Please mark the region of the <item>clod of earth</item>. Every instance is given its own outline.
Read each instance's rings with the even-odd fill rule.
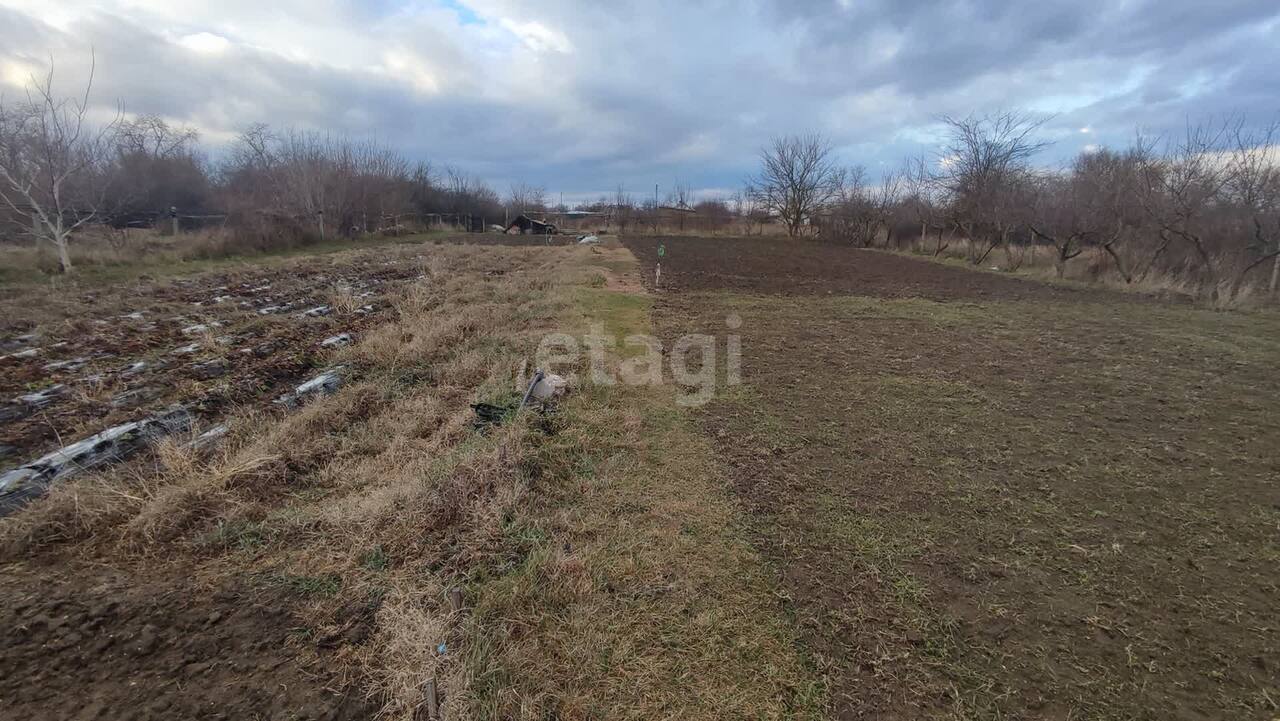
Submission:
[[[186,431],[191,427],[192,419],[188,411],[180,406],[170,409],[159,415],[115,426],[54,451],[30,463],[0,475],[0,515],[5,515],[29,500],[43,493],[53,482],[93,468],[122,460],[137,452],[153,441],[165,436]]]
[[[323,372],[276,399],[275,403],[289,407],[295,407],[303,404],[313,398],[329,395],[337,391],[342,385],[346,366],[335,366]]]

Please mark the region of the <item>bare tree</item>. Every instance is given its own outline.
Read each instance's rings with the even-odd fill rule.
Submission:
[[[623,183],[618,183],[612,201],[611,213],[620,234],[625,233],[628,225],[631,221],[635,211],[635,207],[630,194],[626,192]]]
[[[1054,259],[1055,271],[1058,278],[1064,278],[1067,263],[1083,253],[1085,245],[1097,236],[1094,216],[1080,176],[1073,174],[1062,174],[1050,172],[1042,174],[1033,180],[1033,220],[1028,225],[1033,235],[1050,243],[1056,251]]]
[[[1152,244],[1143,242],[1146,216],[1142,209],[1139,197],[1144,169],[1148,165],[1149,147],[1139,137],[1134,145],[1122,153],[1104,149],[1078,154],[1070,169],[1070,184],[1063,187],[1070,192],[1070,197],[1058,202],[1072,203],[1067,220],[1072,229],[1080,233],[1079,237],[1099,246],[1110,256],[1122,278],[1128,283],[1145,276],[1160,258],[1169,244],[1166,238]],[[1057,241],[1065,241],[1061,238],[1063,218],[1059,217]]]
[[[106,205],[112,224],[118,227],[154,221],[158,213],[174,208],[198,212],[206,209],[212,201],[212,189],[208,168],[197,148],[198,134],[193,128],[171,126],[156,115],[145,115],[132,120],[125,120],[120,123],[114,137],[115,153],[110,171],[111,179]]]
[[[43,79],[31,78],[23,101],[9,106],[0,99],[0,199],[24,224],[37,241],[50,244],[57,251],[61,272],[70,272],[73,268],[68,246],[74,232],[99,216],[108,179],[104,169],[112,135],[120,118],[96,128],[87,121],[87,116],[95,66],[92,62],[83,94],[75,98],[59,98],[54,89],[54,71],[52,60],[47,74]]]
[[[832,158],[832,145],[820,135],[812,134],[803,136],[786,136],[774,138],[770,145],[760,151],[761,170],[747,184],[749,194],[761,210],[778,215],[791,237],[798,236],[804,224],[837,195],[839,174]]]
[[[1235,295],[1249,272],[1271,259],[1272,265],[1268,288],[1270,295],[1275,296],[1280,278],[1280,165],[1280,156],[1275,145],[1280,128],[1280,124],[1274,121],[1258,130],[1248,130],[1241,124],[1233,130],[1228,158],[1228,177],[1224,187],[1225,198],[1235,211],[1234,215],[1245,223],[1246,256],[1238,273],[1231,283],[1230,294]]]
[[[546,192],[545,188],[521,182],[511,184],[508,196],[507,204],[511,211],[518,214],[528,212],[544,212],[546,204]]]
[[[684,209],[692,209],[692,192],[687,184],[677,179],[673,184],[672,191],[668,194],[666,199],[668,204],[673,207]]]
[[[873,241],[877,224],[877,213],[875,191],[868,186],[865,168],[861,166],[836,171],[833,183],[836,190],[820,220],[820,233],[834,241],[856,243],[866,248]]]
[[[937,234],[933,255],[938,257],[947,247],[943,241],[944,226],[939,222],[942,204],[939,194],[940,189],[937,176],[931,171],[929,163],[924,156],[908,159],[899,175],[902,183],[902,204],[920,226],[920,241],[924,243],[931,228],[935,229]]]
[[[940,180],[947,193],[955,225],[970,239],[970,262],[978,265],[998,246],[1006,242],[1025,208],[1030,159],[1049,144],[1033,137],[1047,119],[1012,112],[960,118],[945,116],[941,119],[948,129],[949,138],[940,161],[943,169]]]
[[[132,120],[125,120],[120,122],[115,135],[115,140],[118,151],[123,154],[137,154],[157,158],[166,158],[189,155],[198,139],[198,132],[192,127],[173,127],[157,115],[147,113]]]
[[[1220,291],[1220,269],[1210,248],[1208,234],[1213,227],[1211,215],[1232,175],[1232,166],[1222,160],[1235,125],[1233,120],[1218,124],[1187,124],[1183,137],[1167,142],[1161,155],[1148,155],[1143,168],[1141,194],[1143,205],[1162,238],[1162,250],[1174,239],[1182,240],[1190,249],[1199,269],[1201,293],[1207,288],[1210,299],[1216,301]]]

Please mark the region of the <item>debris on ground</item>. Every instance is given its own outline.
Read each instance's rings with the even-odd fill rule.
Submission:
[[[36,348],[28,348],[23,350],[14,352],[4,356],[0,356],[0,360],[9,359],[14,359],[14,360],[30,358],[34,357],[40,353],[42,349]]]
[[[184,327],[181,332],[185,335],[197,335],[208,331],[214,328],[221,327],[223,323],[216,321],[208,323],[200,323]]]
[[[37,409],[46,407],[66,391],[66,386],[63,384],[55,384],[44,389],[30,393],[21,395],[15,398],[15,402]]]
[[[90,361],[89,357],[80,357],[76,358],[48,363],[41,367],[43,371],[50,372],[60,370],[71,371],[78,370]]]
[[[229,431],[229,427],[225,424],[219,424],[202,433],[186,445],[197,452],[203,452],[211,449],[223,440]]]
[[[531,385],[530,396],[539,401],[546,402],[567,392],[568,383],[566,379],[556,374],[545,374]]]
[[[324,339],[319,345],[324,348],[336,348],[348,345],[352,342],[352,336],[348,333],[343,333]]]
[[[294,390],[277,398],[274,403],[288,407],[295,407],[303,404],[313,398],[327,396],[337,391],[343,383],[343,374],[347,367],[339,365],[326,370],[295,388]]]
[[[120,371],[121,376],[133,376],[146,370],[151,366],[145,361],[137,361],[127,366]]]
[[[93,468],[125,459],[159,438],[188,430],[193,422],[190,414],[184,407],[178,406],[158,415],[112,427],[81,440],[58,449],[30,463],[0,475],[0,515],[10,512],[29,500],[43,493],[52,482]]]
[[[332,313],[332,308],[328,305],[321,305],[306,310],[299,313],[299,316],[306,317],[317,317],[326,316]]]
[[[595,244],[601,242],[601,239],[596,234],[588,234],[584,235],[578,236],[577,241],[580,244]]]

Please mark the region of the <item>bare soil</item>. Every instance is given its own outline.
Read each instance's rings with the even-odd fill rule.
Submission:
[[[0,584],[5,603],[0,608],[0,628],[4,629],[4,649],[0,656],[0,701],[9,717],[40,720],[119,718],[142,719],[300,719],[350,720],[371,718],[378,708],[333,671],[337,666],[325,660],[333,645],[323,649],[308,637],[309,621],[292,612],[286,594],[254,588],[208,588],[181,577],[148,578],[85,567],[5,567]]]
[[[652,284],[659,245],[665,246],[665,257],[661,259],[661,288],[668,291],[729,290],[738,292],[798,295],[853,294],[887,298],[925,298],[935,300],[1087,299],[1094,293],[1056,287],[1004,275],[976,272],[923,260],[876,251],[777,237],[706,238],[683,236],[658,237],[628,236],[623,241],[646,268],[646,279]]]
[[[1280,319],[1273,314],[1243,315],[1127,303],[897,256],[800,243],[668,238],[654,314],[663,337],[723,328],[727,313],[741,315],[744,382],[697,412],[750,515],[757,545],[781,578],[808,652],[826,677],[832,715],[840,718],[1197,719],[1273,719],[1280,710],[1280,633],[1274,613],[1279,596],[1280,420],[1273,407],[1280,394]],[[627,244],[652,263],[654,239],[641,238]]]

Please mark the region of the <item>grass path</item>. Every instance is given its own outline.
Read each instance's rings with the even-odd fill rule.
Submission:
[[[708,442],[696,429],[688,412],[676,406],[671,387],[584,386],[573,393],[538,452],[542,469],[556,469],[533,488],[531,505],[511,521],[511,531],[529,544],[522,561],[499,575],[473,577],[480,599],[472,626],[480,639],[468,659],[482,717],[537,717],[537,708],[565,719],[710,719],[821,718],[826,691],[801,656],[774,577],[748,542],[734,499]],[[595,280],[573,294],[570,325],[583,331],[600,322],[611,336],[651,332],[650,299],[641,293],[612,290]],[[623,250],[612,254],[606,267],[622,275],[636,271]]]

